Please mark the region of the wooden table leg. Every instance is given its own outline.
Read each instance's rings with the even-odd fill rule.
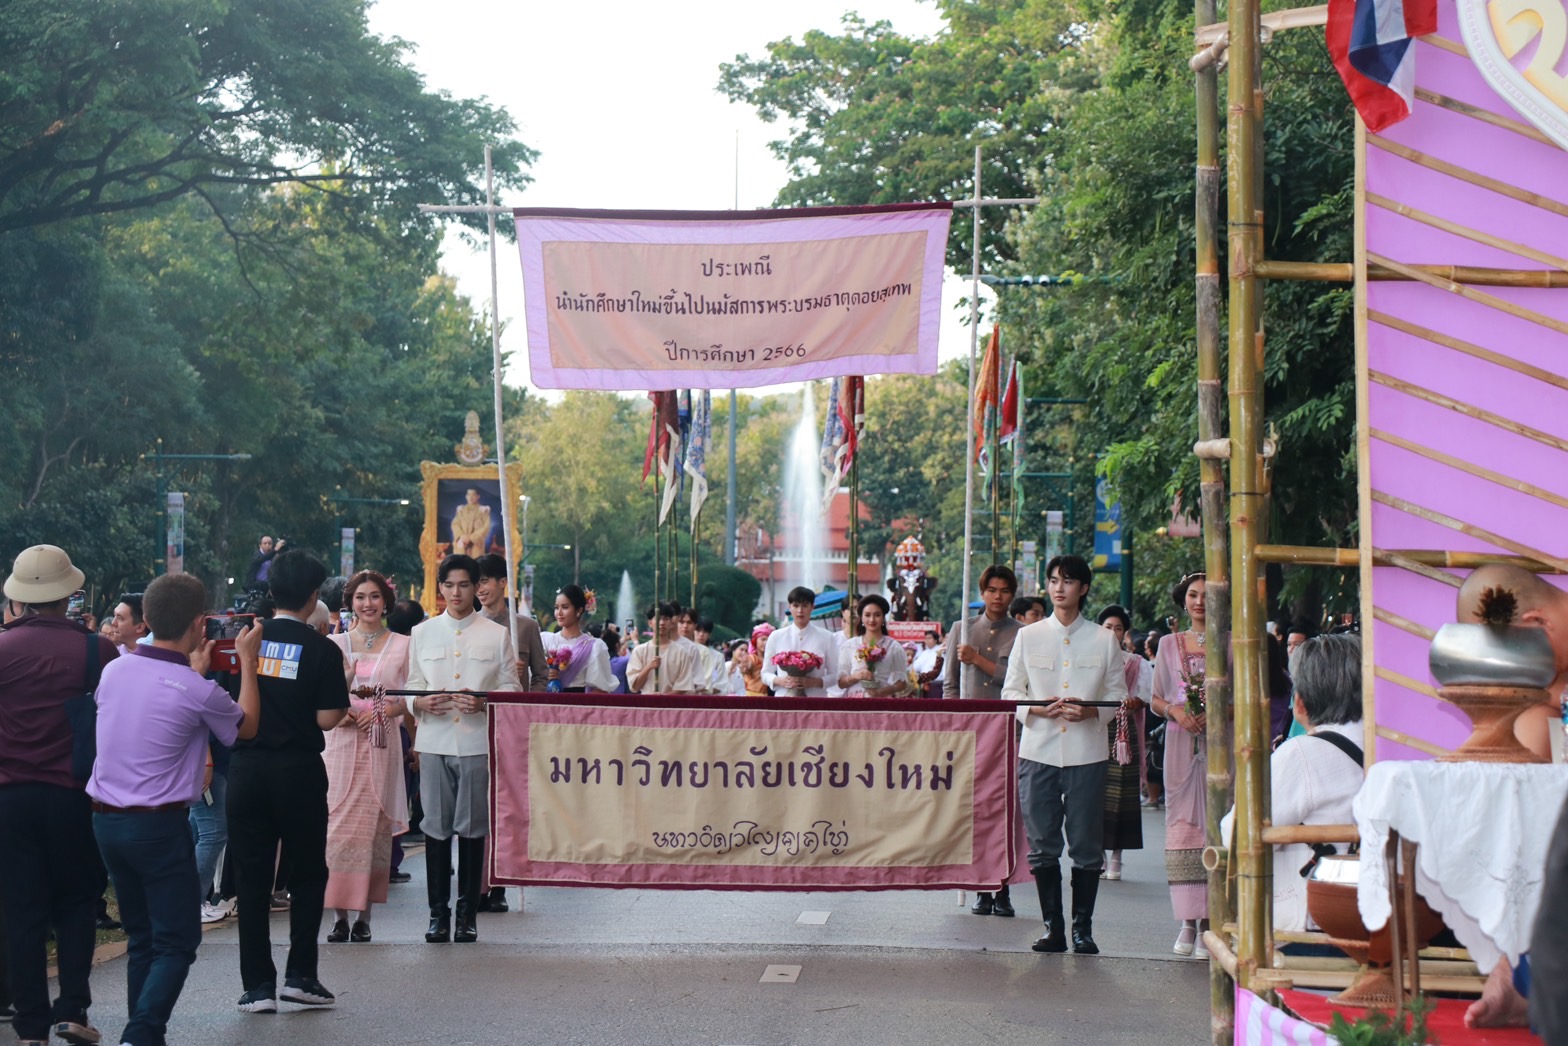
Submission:
[[[1382,856],[1387,870],[1390,902],[1390,912],[1387,930],[1390,939],[1391,957],[1390,977],[1396,1013],[1402,1011],[1405,1001],[1405,985],[1403,967],[1404,940],[1403,935],[1400,888],[1398,876],[1400,834],[1391,830]]]
[[[1417,843],[1402,838],[1400,845],[1404,876],[1401,889],[1403,904],[1402,918],[1410,971],[1409,990],[1412,1000],[1420,994],[1419,935],[1416,907],[1416,865]]]

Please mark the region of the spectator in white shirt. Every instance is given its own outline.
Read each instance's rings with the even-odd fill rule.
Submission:
[[[827,696],[826,681],[837,682],[839,637],[810,621],[817,595],[810,589],[803,586],[792,589],[787,597],[792,621],[768,635],[761,669],[763,682],[778,695],[816,697]],[[823,659],[820,667],[806,675],[792,675],[775,665],[775,658],[789,651],[808,651]]]

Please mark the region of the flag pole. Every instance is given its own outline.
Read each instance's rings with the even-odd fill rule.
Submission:
[[[496,241],[496,209],[494,205],[494,187],[492,147],[486,144],[484,154],[485,158],[491,288],[491,313],[494,419],[499,493],[503,518],[502,532],[509,587],[517,612],[523,611],[521,593],[517,580],[517,564],[512,543],[512,527],[505,524],[505,520],[515,519],[516,505],[511,492],[507,473],[503,410],[503,363],[501,354]],[[508,620],[513,661],[518,657],[518,630],[513,620]]]
[[[1023,503],[1021,479],[1024,465],[1025,411],[1027,401],[1024,391],[1024,371],[1015,358],[1013,370],[1017,389],[1017,415],[1013,436],[1013,469],[1011,487],[1011,548],[1010,561],[1016,571],[1019,557],[1019,531]]]
[[[959,627],[959,646],[969,645],[968,606],[972,583],[975,436],[973,423],[978,345],[981,197],[981,147],[977,145],[975,151],[972,213],[973,217],[970,330],[969,388],[965,423],[966,433],[964,541]],[[959,697],[968,697],[967,676],[960,665],[954,667],[959,673]]]
[[[1000,433],[1001,419],[1000,402],[1003,392],[1000,350],[998,345],[996,368],[992,381],[987,412],[990,417],[990,507],[991,559],[993,564],[1000,564],[1002,560],[1000,554],[999,484],[1000,474]]]
[[[690,567],[691,578],[690,589],[690,606],[692,610],[696,611],[698,599],[698,530],[703,506],[699,505],[695,514],[692,518],[691,532]]]
[[[855,455],[851,459],[849,473],[848,572],[847,579],[848,606],[852,613],[859,599],[858,580],[859,534],[859,449],[857,444]],[[851,426],[855,421],[855,404],[851,405]]]
[[[662,422],[659,402],[655,398],[654,405],[655,447],[654,460],[655,481],[653,502],[655,521],[653,599],[652,628],[655,660],[659,657],[660,639],[658,605],[661,601],[659,564],[662,538],[662,493],[660,487],[662,476],[659,459],[659,448],[657,440],[657,431]],[[660,692],[660,676],[659,667],[654,668],[655,693]]]

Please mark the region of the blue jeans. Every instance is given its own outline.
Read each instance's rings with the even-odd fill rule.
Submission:
[[[121,919],[128,936],[127,992],[129,1019],[120,1041],[136,1046],[162,1046],[168,1022],[201,942],[200,912],[191,899],[198,893],[196,862],[187,813],[181,809],[154,813],[94,813],[94,832],[116,890]]]
[[[213,890],[219,862],[228,840],[228,831],[225,807],[227,784],[226,776],[214,773],[210,789],[214,802],[208,806],[202,798],[190,807],[189,822],[194,841],[198,881],[199,901],[204,902]]]

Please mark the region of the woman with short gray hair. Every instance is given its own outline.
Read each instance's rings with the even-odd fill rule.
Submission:
[[[1361,638],[1353,634],[1331,634],[1315,637],[1301,644],[1291,657],[1294,717],[1308,732],[1282,742],[1271,758],[1272,799],[1270,823],[1278,826],[1353,824],[1352,801],[1364,779],[1362,704]],[[1313,848],[1305,844],[1274,846],[1274,929],[1300,931],[1310,927],[1306,906],[1306,879],[1317,859]],[[1233,809],[1222,822],[1222,836],[1229,838],[1234,818]]]

